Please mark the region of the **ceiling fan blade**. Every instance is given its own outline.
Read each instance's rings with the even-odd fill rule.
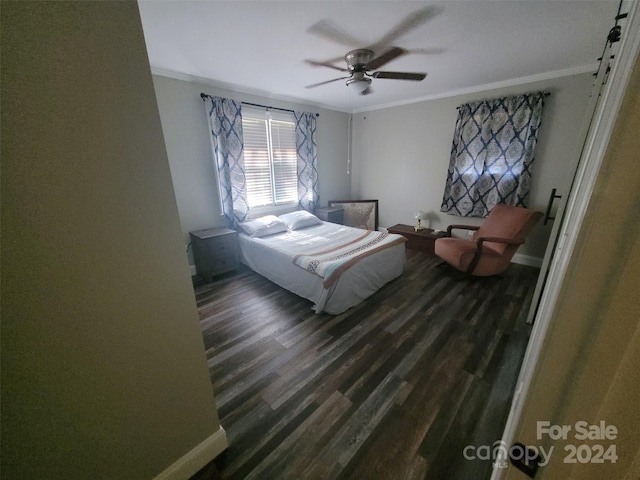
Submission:
[[[439,13],[439,10],[433,7],[426,7],[416,11],[407,16],[379,40],[375,45],[388,45],[392,43],[401,36],[418,27],[424,23],[429,19]]]
[[[405,49],[404,54],[429,55],[441,54],[447,51],[443,48],[416,48],[414,49]],[[344,62],[344,56],[340,56],[338,57],[334,57],[330,59],[325,60],[321,63],[328,64],[333,64],[339,62]]]
[[[445,52],[445,48],[439,48],[435,47],[433,48],[424,48],[408,49],[406,52],[409,54],[424,55],[434,55],[441,54]]]
[[[348,69],[336,66],[326,62],[322,62],[311,60],[305,60],[305,62],[313,66],[321,66],[331,68],[340,71],[344,72],[348,72]]]
[[[361,43],[347,32],[342,29],[330,20],[323,19],[309,27],[308,32],[325,38],[342,45],[350,47],[354,47],[361,44]]]
[[[399,72],[391,72],[377,71],[379,72],[374,72],[371,76],[375,78],[388,79],[405,80],[420,81],[427,77],[426,73]]]
[[[327,63],[332,64],[338,62],[345,62],[344,55],[343,55],[339,57],[335,57],[324,61],[323,63]]]
[[[310,85],[309,85],[304,88],[312,88],[326,84],[334,82],[340,80],[351,78],[352,77],[349,76],[345,77],[341,77],[326,81]]]
[[[394,59],[406,53],[404,49],[397,47],[393,47],[384,53],[367,63],[367,70],[374,70],[379,68]]]

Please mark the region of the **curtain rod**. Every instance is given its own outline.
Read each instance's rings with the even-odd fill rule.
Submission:
[[[294,111],[295,110],[276,107],[247,102],[242,101],[241,103],[244,105],[248,105],[258,107],[275,110],[285,111],[294,113]],[[204,93],[199,94],[203,100],[208,95]],[[315,113],[316,117],[319,117],[319,113]]]
[[[545,97],[547,97],[551,95],[551,93],[546,91],[544,91],[540,93],[543,93]],[[457,111],[460,107],[456,107]],[[474,102],[469,102],[472,103]]]

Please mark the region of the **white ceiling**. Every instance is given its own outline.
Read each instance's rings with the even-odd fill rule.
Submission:
[[[391,1],[269,1],[192,1],[140,0],[139,4],[150,63],[154,73],[199,81],[237,91],[344,111],[360,111],[565,75],[589,71],[594,68],[617,12],[618,2],[611,0],[598,1],[532,0],[480,0],[427,2]],[[340,81],[310,89],[304,86],[343,76],[341,71],[306,64],[305,59],[324,61],[341,57],[349,50],[373,45],[412,14],[424,8],[430,9],[427,20],[394,40],[387,47],[396,46],[414,52],[395,59],[379,70],[428,72],[427,78],[421,82],[373,79],[373,94],[358,96]],[[322,20],[350,37],[339,42],[308,30]],[[335,65],[345,67],[341,59]]]

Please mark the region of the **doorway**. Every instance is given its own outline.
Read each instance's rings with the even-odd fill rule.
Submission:
[[[571,193],[561,215],[564,220],[558,230],[557,238],[553,240],[553,257],[549,264],[546,286],[543,290],[535,318],[535,323],[520,374],[511,407],[511,411],[502,438],[503,444],[510,445],[514,444],[516,430],[522,418],[524,406],[531,389],[537,364],[541,357],[542,343],[549,330],[551,319],[574,249],[599,171],[628,81],[640,48],[640,21],[637,2],[622,2],[622,12],[628,12],[624,19],[620,43],[603,83],[599,101],[597,103],[581,156]],[[494,469],[492,479],[504,478],[506,469]],[[612,52],[604,58],[611,58]]]

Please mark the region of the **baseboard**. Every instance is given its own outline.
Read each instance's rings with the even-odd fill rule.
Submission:
[[[153,480],[188,480],[227,448],[228,444],[226,433],[221,425],[217,431],[180,458],[157,476]]]
[[[512,259],[512,262],[515,263],[534,267],[539,268],[542,266],[542,259],[538,257],[535,257],[527,255],[521,254],[516,253]]]

